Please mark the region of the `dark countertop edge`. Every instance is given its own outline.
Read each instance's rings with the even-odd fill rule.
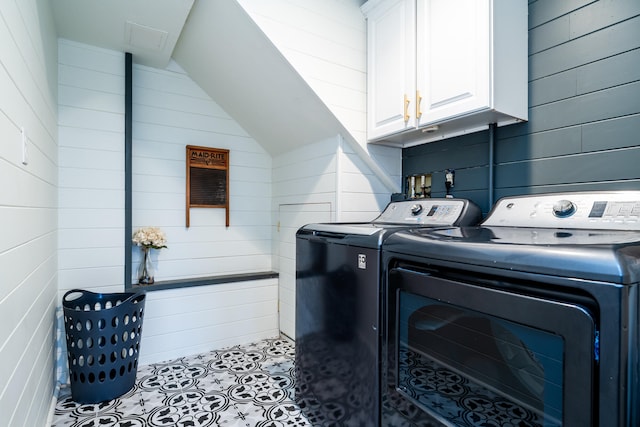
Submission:
[[[145,285],[133,284],[125,291],[145,292],[172,289],[211,285],[268,279],[279,277],[279,273],[271,271],[267,272],[249,273],[203,277],[188,279],[183,279],[163,281],[158,281],[150,285]]]

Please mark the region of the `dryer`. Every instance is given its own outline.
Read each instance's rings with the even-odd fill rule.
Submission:
[[[560,193],[501,198],[481,226],[405,230],[391,235],[383,244],[383,264],[385,272],[382,396],[383,404],[382,426],[451,426],[506,425],[582,427],[624,427],[640,425],[639,369],[640,191]]]

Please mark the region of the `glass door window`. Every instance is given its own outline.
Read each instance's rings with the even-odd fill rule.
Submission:
[[[464,426],[583,427],[593,425],[595,403],[594,379],[597,368],[597,327],[591,310],[581,303],[560,300],[557,292],[552,299],[472,283],[473,277],[468,281],[454,280],[411,269],[398,268],[392,270],[388,280],[384,373],[383,401],[391,405],[391,414],[403,412],[402,407],[412,405],[444,426]],[[421,416],[411,416],[412,422]]]
[[[405,292],[399,293],[398,389],[418,405],[430,409],[445,419],[462,419],[465,425],[505,425],[560,426],[562,418],[562,397],[564,340],[560,336],[481,313]]]

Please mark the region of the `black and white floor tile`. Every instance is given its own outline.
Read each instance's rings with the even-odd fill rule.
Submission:
[[[239,346],[189,357],[185,357],[159,364],[139,366],[135,387],[119,398],[98,404],[77,404],[69,397],[57,403],[52,427],[140,427],[144,426],[155,427],[165,426],[188,427],[220,426],[227,427],[298,427],[311,426],[294,401],[294,367],[295,351],[293,342],[283,338],[275,338],[244,346]]]
[[[357,418],[369,405],[348,398],[349,391],[333,386],[337,378],[351,378],[348,369],[323,357],[325,370],[316,381],[321,384],[325,373],[335,381],[331,383],[332,396],[323,396],[324,403],[301,396],[300,407],[295,400],[295,348],[293,342],[285,338],[273,338],[254,343],[139,367],[135,385],[130,391],[116,399],[97,404],[82,404],[74,402],[71,397],[61,398],[56,406],[52,427],[204,427],[209,426],[232,427],[305,427],[366,426],[370,424]],[[401,377],[413,383],[402,386],[416,401],[439,410],[444,425],[457,425],[470,427],[491,426],[509,427],[542,425],[536,414],[474,385],[452,372],[435,365],[420,355],[409,351],[401,360],[413,362],[401,365]],[[392,411],[383,401],[382,410],[386,415],[386,427],[431,427],[442,425],[411,404],[403,406],[396,402]]]

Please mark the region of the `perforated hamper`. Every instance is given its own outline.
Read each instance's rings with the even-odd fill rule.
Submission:
[[[105,294],[89,292],[85,290],[73,289],[63,295],[63,306],[70,381],[73,400],[80,403],[97,403],[113,399],[124,394],[134,386],[137,370],[145,297],[144,293],[111,293]]]

